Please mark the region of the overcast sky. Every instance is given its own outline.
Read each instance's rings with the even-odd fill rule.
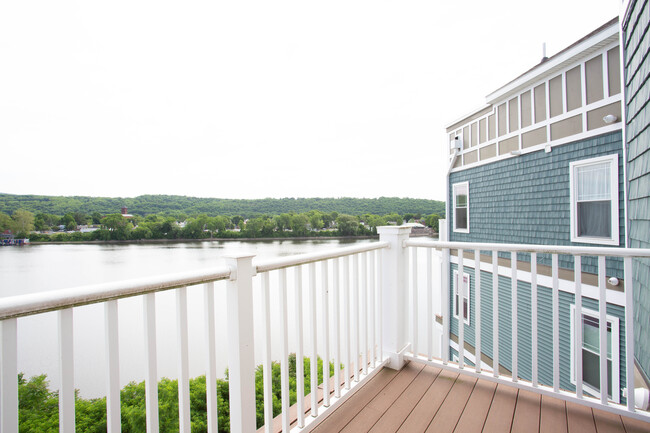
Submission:
[[[485,96],[541,61],[543,41],[549,57],[619,14],[619,0],[473,1],[270,1],[77,1],[46,1],[4,1],[0,10],[0,193],[131,197],[147,193],[229,198],[300,197],[370,197],[391,196],[443,199],[446,143],[444,125],[485,104]]]

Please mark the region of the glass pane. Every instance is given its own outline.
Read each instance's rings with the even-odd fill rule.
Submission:
[[[611,198],[610,183],[610,162],[602,162],[604,163],[592,164],[576,168],[576,172],[577,180],[576,184],[577,188],[577,201],[590,200],[608,200]]]
[[[578,236],[594,237],[611,238],[611,202],[607,201],[577,202],[577,224]]]
[[[595,389],[598,390],[600,389],[600,379],[599,360],[599,356],[587,350],[583,350],[583,382]]]
[[[467,195],[463,194],[456,196],[456,206],[459,207],[466,207],[467,203]]]
[[[463,316],[466,321],[469,317],[469,313],[468,311],[469,309],[468,302],[466,298],[464,298],[463,307]]]
[[[590,316],[583,316],[583,348],[591,351],[598,355],[599,352],[599,320]]]
[[[466,229],[467,227],[467,209],[465,208],[457,208],[455,211],[455,216],[456,222],[455,227],[461,229]]]

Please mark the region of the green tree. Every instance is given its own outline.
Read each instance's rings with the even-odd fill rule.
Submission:
[[[342,214],[338,216],[337,220],[337,225],[339,234],[346,236],[352,236],[356,235],[359,229],[359,222],[357,218],[351,215]]]
[[[129,235],[132,228],[132,226],[128,219],[119,214],[116,213],[108,215],[101,220],[102,225],[111,232],[111,239],[116,240],[124,240],[129,239]]]
[[[291,223],[290,221],[292,231],[295,236],[306,236],[308,232],[307,228],[308,220],[307,216],[304,214],[297,214],[291,216]]]
[[[425,225],[432,228],[436,232],[440,231],[439,230],[439,222],[440,216],[436,214],[430,214],[432,215],[428,215],[425,219]]]
[[[4,232],[6,230],[12,230],[14,222],[12,218],[4,212],[0,212],[0,232]]]
[[[13,222],[13,232],[20,233],[25,235],[34,230],[34,214],[26,210],[19,209],[14,212],[12,216]]]

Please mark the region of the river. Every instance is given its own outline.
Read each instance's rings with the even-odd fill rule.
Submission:
[[[224,263],[224,256],[240,253],[251,253],[260,258],[265,258],[298,254],[356,243],[374,242],[370,240],[329,240],[213,241],[184,243],[87,245],[83,244],[39,245],[0,248],[0,297],[12,296],[106,282],[213,267]],[[84,398],[105,396],[104,314],[102,305],[91,305],[74,309],[74,338],[75,386]],[[18,320],[18,368],[28,377],[45,373],[51,381],[51,389],[57,389],[58,374],[56,313],[47,313]],[[141,381],[144,377],[144,340],[142,320],[142,297],[119,300],[120,380],[122,386],[131,381]],[[176,378],[177,366],[176,335],[176,316],[174,290],[156,294],[158,371],[160,377]],[[203,314],[203,291],[200,285],[188,288],[190,377],[205,374]],[[225,286],[222,281],[215,286],[217,343],[226,341]],[[262,328],[256,323],[255,330],[257,363],[261,363]],[[222,375],[226,367],[227,351],[218,349],[218,370]],[[292,278],[293,272],[289,272],[289,305],[292,305]],[[272,289],[272,317],[277,311]],[[259,293],[259,278],[255,278],[254,290]],[[294,337],[290,335],[290,351],[295,345]],[[260,309],[258,297],[254,301],[256,311]],[[290,317],[290,330],[294,324]],[[420,262],[425,254],[419,254]],[[278,278],[272,275],[272,283]],[[274,360],[280,356],[273,353]]]

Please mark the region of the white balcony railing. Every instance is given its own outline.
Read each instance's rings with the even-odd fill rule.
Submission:
[[[624,306],[624,354],[627,389],[634,389],[632,279],[626,279],[624,294],[613,294],[606,288],[605,257],[622,257],[626,277],[631,274],[631,257],[650,257],[650,250],[463,243],[409,240],[409,227],[381,227],[380,241],[322,252],[258,261],[247,255],[230,258],[226,266],[200,272],[113,283],[0,299],[0,427],[3,432],[18,431],[17,330],[21,318],[51,311],[58,311],[60,431],[74,432],[73,314],[76,307],[93,303],[104,303],[107,379],[107,422],[109,432],[120,431],[120,406],[118,300],[141,295],[144,307],[146,424],[148,432],[158,432],[156,321],[156,291],[176,290],[176,314],[180,432],[190,432],[187,291],[204,289],[207,402],[208,431],[217,432],[216,353],[228,351],[231,432],[252,432],[256,430],[255,359],[262,358],[266,432],[273,425],[271,370],[272,359],[281,361],[282,430],[308,431],[325,415],[352,395],[355,388],[374,375],[382,366],[398,369],[407,361],[422,362],[622,414],[650,422],[647,413],[635,410],[633,393],[628,393],[626,406],[610,402],[604,388],[598,400],[584,395],[581,380],[576,380],[575,391],[564,390],[561,381],[560,332],[559,291],[568,289],[575,300],[576,317],[581,317],[582,299],[609,300],[613,297]],[[504,328],[498,317],[508,310],[512,329],[518,329],[518,313],[524,299],[531,298],[531,342],[524,342],[516,331],[508,341],[511,357],[507,361],[499,355],[504,342],[497,331],[492,333],[491,350],[482,338],[487,321],[479,316],[488,306],[480,288],[492,288],[492,329]],[[538,377],[539,317],[536,301],[549,282],[552,300],[552,380],[548,383]],[[450,290],[452,267],[463,273],[481,269],[473,278],[474,295],[469,298],[468,308],[474,315],[470,325],[456,327],[456,343],[450,338],[453,318]],[[596,288],[577,278],[569,290],[559,276],[558,255],[570,255],[579,270],[582,256],[596,256],[599,267]],[[215,293],[225,291],[228,330],[226,341],[217,341],[215,330]],[[296,353],[297,404],[294,412],[289,410],[289,375],[288,362],[290,350]],[[607,328],[599,327],[600,355],[600,383],[607,383]],[[524,270],[516,259],[507,267],[499,259],[499,252],[531,254],[530,265]],[[334,364],[334,379],[318,382],[317,357]],[[527,343],[531,343],[531,379],[520,373],[519,360]],[[550,276],[542,275],[537,266],[537,254],[551,254]],[[306,401],[302,359],[310,356],[310,399]],[[574,359],[575,377],[582,377],[581,350],[576,350]],[[575,347],[582,347],[582,326],[576,326],[576,332],[569,336]],[[252,307],[255,289],[261,299],[261,314],[257,318]],[[491,262],[477,253],[469,263],[465,257],[467,251],[491,252]],[[599,302],[598,323],[607,323],[606,304]],[[509,297],[500,293],[504,277],[511,280]],[[256,352],[254,330],[262,330],[262,348]],[[450,362],[450,347],[456,344],[459,363]],[[460,277],[459,300],[468,293]],[[466,366],[465,357],[474,356],[475,367]],[[524,295],[517,281],[530,283]],[[479,361],[489,352],[492,365]],[[442,333],[436,321],[436,314],[442,315]],[[465,350],[465,342],[473,343],[472,354]],[[426,248],[425,261],[417,252]],[[499,371],[508,364],[509,374]],[[433,307],[438,298],[442,308]],[[493,283],[484,281],[488,274]]]

